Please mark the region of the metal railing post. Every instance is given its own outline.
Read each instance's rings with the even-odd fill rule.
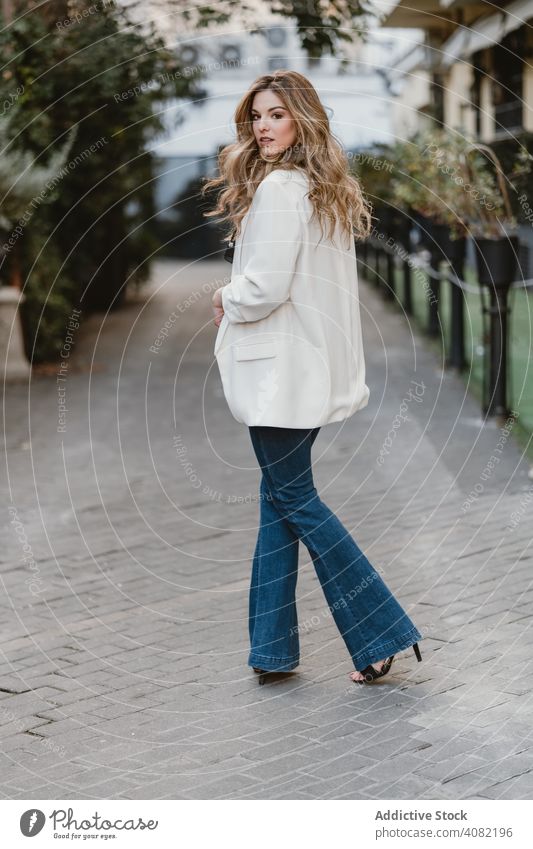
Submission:
[[[430,336],[437,336],[440,330],[439,317],[440,279],[435,275],[438,275],[440,263],[442,258],[440,253],[433,249],[430,252],[430,268],[433,273],[429,275],[429,285],[430,297],[428,301],[428,322],[427,331]]]
[[[485,405],[484,414],[507,417],[510,411],[507,402],[507,375],[508,353],[508,319],[510,312],[508,305],[508,297],[509,287],[490,287],[490,306],[488,310],[490,317],[489,387],[489,398]]]
[[[395,265],[393,253],[386,250],[386,278],[384,288],[384,296],[386,300],[395,300]]]
[[[463,241],[460,248],[456,249],[455,254],[448,257],[449,266],[451,274],[448,278],[451,287],[450,324],[450,348],[446,365],[459,370],[463,370],[466,364],[465,353],[464,308],[465,295],[461,285],[456,280],[463,280],[465,258]]]

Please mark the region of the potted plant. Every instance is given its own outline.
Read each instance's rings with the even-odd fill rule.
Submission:
[[[507,392],[508,330],[509,318],[508,293],[515,276],[518,263],[519,238],[517,221],[512,211],[504,175],[498,157],[489,146],[482,144],[472,144],[467,159],[467,168],[473,184],[477,180],[478,187],[483,189],[482,198],[477,197],[468,216],[470,229],[474,242],[479,284],[489,289],[490,307],[489,353],[484,374],[483,402],[485,414],[504,416],[508,414]],[[531,156],[527,153],[518,155],[511,173],[513,177],[520,176],[531,167]],[[486,373],[488,369],[489,384],[486,388]],[[487,167],[487,159],[491,161],[492,170]]]
[[[418,225],[421,243],[433,253],[437,250],[452,262],[456,262],[464,255],[466,224],[462,216],[458,212],[456,200],[456,190],[448,167],[442,167],[442,157],[452,161],[457,161],[465,144],[462,139],[442,130],[429,129],[417,132],[412,138],[405,143],[401,158],[403,167],[401,174],[393,180],[393,187],[398,203],[413,209],[415,221]]]
[[[396,208],[411,212],[412,220],[416,224],[419,242],[425,246],[432,243],[430,232],[430,222],[426,222],[424,212],[426,204],[426,195],[422,171],[420,167],[420,158],[416,136],[411,139],[400,142],[397,149],[398,168],[390,183]]]
[[[517,220],[511,208],[505,177],[498,158],[494,152],[488,145],[477,143],[471,145],[466,162],[466,167],[471,183],[478,186],[478,194],[482,193],[481,198],[471,199],[469,208],[466,212],[475,250],[478,278],[481,285],[500,287],[506,287],[511,284],[517,271],[519,242]],[[531,155],[523,150],[516,159],[511,176],[522,176],[531,166]],[[487,167],[487,158],[494,167],[493,171]]]

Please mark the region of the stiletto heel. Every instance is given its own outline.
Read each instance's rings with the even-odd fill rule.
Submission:
[[[365,683],[370,683],[379,678],[387,674],[390,670],[395,656],[393,655],[385,660],[382,667],[378,672],[371,663],[360,672],[365,677],[359,680],[353,679],[354,683],[362,684]],[[413,648],[418,661],[422,661],[422,658],[418,643],[414,643]]]
[[[259,679],[258,681],[259,685],[264,685],[266,676],[271,672],[268,670],[264,670],[259,668],[253,667],[254,674],[255,673],[259,675]]]
[[[286,671],[274,670],[264,670],[260,668],[252,667],[254,673],[259,674],[259,679],[258,683],[261,685],[265,683],[267,676],[290,676],[292,672],[291,670]]]

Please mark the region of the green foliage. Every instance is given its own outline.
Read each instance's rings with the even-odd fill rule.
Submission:
[[[516,228],[516,219],[509,201],[509,192],[501,164],[492,147],[478,143],[446,129],[424,128],[408,139],[386,146],[376,146],[363,160],[363,165],[357,169],[365,191],[376,201],[405,210],[410,209],[449,227],[453,237],[463,236],[466,231],[477,237],[498,238]],[[510,186],[522,185],[530,172],[533,159],[526,150],[514,154],[510,163]],[[383,161],[388,162],[389,169],[383,167]]]
[[[363,156],[363,166],[357,168],[364,189],[377,202],[405,210],[414,210],[435,222],[450,227],[452,238],[464,236],[466,232],[478,237],[497,238],[516,228],[516,219],[509,201],[508,183],[500,162],[492,148],[445,129],[425,128],[408,139],[397,141],[392,145],[379,146]],[[509,166],[511,183],[522,184],[531,170],[532,158],[526,150],[513,156]],[[382,162],[388,162],[388,169]]]
[[[533,134],[524,132],[519,138],[507,138],[495,141],[491,145],[500,162],[503,173],[508,176],[508,187],[510,203],[516,220],[520,223],[526,223],[531,227],[531,208],[530,203],[533,196]]]
[[[21,270],[25,281],[24,292],[25,299],[21,310],[27,358],[34,363],[57,361],[64,339],[69,316],[78,299],[77,285],[62,266],[61,252],[56,242],[48,237],[44,208],[38,212],[24,236],[24,249],[21,253]]]
[[[366,40],[368,33],[367,18],[379,16],[378,10],[366,0],[291,0],[282,3],[278,0],[270,0],[263,4],[276,14],[295,22],[301,46],[310,58],[319,58],[326,54],[343,58],[341,42],[352,43],[359,39]],[[220,0],[212,6],[208,4],[194,6],[187,0],[167,0],[168,7],[176,10],[191,29],[201,29],[226,23],[238,15],[240,26],[252,33],[262,32],[263,27],[257,27],[258,3],[248,3],[241,0]]]
[[[0,118],[0,148],[2,152],[0,159],[0,226],[9,231],[24,215],[30,216],[35,203],[48,202],[54,199],[56,186],[55,177],[66,161],[73,144],[76,133],[76,127],[70,131],[62,147],[53,153],[48,164],[43,166],[37,164],[34,154],[16,147],[16,139],[8,139],[8,120],[3,114]]]
[[[15,0],[12,21],[7,27],[0,19],[0,57],[3,69],[0,79],[0,101],[12,103],[6,111],[9,149],[21,157],[31,155],[37,167],[58,171],[57,157],[73,127],[77,133],[52,201],[46,206],[46,216],[39,222],[49,238],[49,246],[38,263],[46,263],[55,254],[65,263],[57,283],[63,294],[72,285],[82,300],[82,309],[108,309],[132,272],[138,281],[149,273],[145,260],[155,245],[141,225],[153,215],[154,168],[147,147],[164,128],[158,113],[168,98],[199,97],[203,92],[199,84],[200,72],[184,73],[179,59],[166,46],[153,27],[130,22],[127,11],[117,5],[71,0],[68,5],[70,21],[54,17],[54,4],[33,3],[30,12],[26,0]],[[44,282],[50,278],[46,268],[35,274]],[[25,252],[35,240],[24,241]],[[143,270],[134,272],[139,263]]]
[[[465,138],[459,134],[444,129],[427,132],[422,138],[423,166],[427,169],[425,194],[429,209],[427,214],[457,230],[463,231],[467,227],[470,235],[481,238],[501,238],[516,230],[517,222],[510,203],[508,184],[499,159],[491,146]],[[520,154],[514,158],[510,178],[522,180],[531,168],[531,156]]]
[[[389,204],[394,204],[395,200],[392,179],[401,160],[401,154],[402,146],[399,141],[391,144],[377,143],[373,145],[368,149],[359,153],[353,161],[351,170],[361,183],[366,195],[374,205]]]

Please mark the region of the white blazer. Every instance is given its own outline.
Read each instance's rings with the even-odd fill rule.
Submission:
[[[303,170],[278,169],[271,172],[258,186],[236,242],[230,283],[222,288],[223,317],[218,329],[214,349],[228,406],[235,419],[243,424],[295,428],[311,428],[343,420],[367,405],[370,390],[365,383],[365,367],[358,295],[358,283],[354,236],[342,236],[338,223],[332,240],[322,239],[318,222],[311,223],[312,205],[307,195],[310,181]]]

